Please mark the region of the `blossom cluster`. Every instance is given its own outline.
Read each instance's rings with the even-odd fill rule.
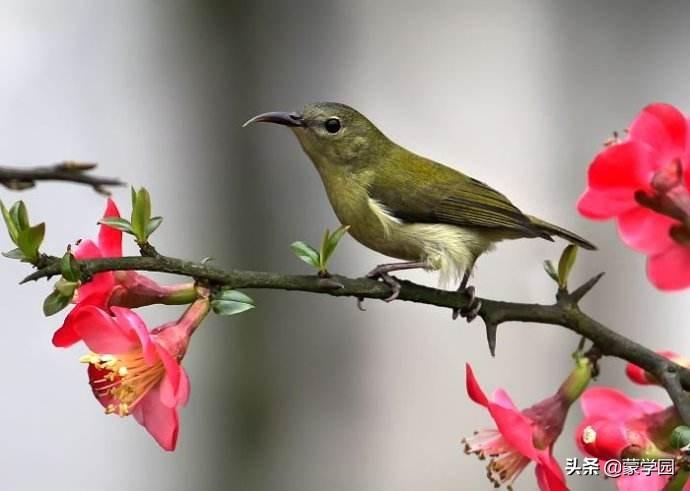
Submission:
[[[153,437],[164,450],[175,450],[179,429],[179,408],[188,402],[190,387],[188,376],[181,364],[191,337],[211,308],[208,291],[191,283],[169,286],[160,285],[152,279],[133,271],[108,271],[95,274],[91,280],[80,285],[76,291],[73,301],[75,305],[53,337],[53,344],[58,347],[68,347],[82,341],[90,351],[79,360],[88,365],[87,372],[90,385],[97,400],[108,414],[123,416],[132,415]],[[105,220],[100,226],[97,241],[81,240],[73,253],[77,259],[122,257],[122,231],[112,227]],[[176,321],[151,329],[133,309],[157,303],[170,304],[190,304],[182,316]],[[108,201],[103,219],[119,219],[119,212],[113,200]]]

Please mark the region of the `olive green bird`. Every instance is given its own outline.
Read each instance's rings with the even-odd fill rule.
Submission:
[[[470,320],[476,316],[481,304],[474,301],[474,290],[467,283],[477,258],[498,242],[506,239],[539,238],[550,240],[557,236],[586,249],[596,249],[592,243],[567,230],[522,212],[502,194],[487,185],[452,168],[415,154],[390,140],[368,119],[353,108],[337,103],[325,102],[306,105],[300,113],[271,112],[252,117],[244,126],[257,122],[276,123],[290,128],[319,172],[335,214],[343,225],[350,225],[349,233],[363,245],[380,253],[405,262],[378,265],[368,276],[381,279],[391,287],[393,293],[386,301],[394,300],[400,292],[400,283],[388,273],[394,271],[420,268],[440,271],[442,283],[462,277],[459,288],[471,297],[470,307],[461,313]]]

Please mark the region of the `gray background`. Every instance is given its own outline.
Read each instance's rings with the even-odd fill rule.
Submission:
[[[213,256],[221,266],[306,273],[287,247],[294,239],[318,240],[324,228],[337,224],[315,172],[287,130],[263,126],[241,130],[240,123],[259,111],[293,109],[313,100],[336,100],[358,107],[394,139],[424,155],[451,164],[507,193],[520,207],[582,233],[600,245],[601,252],[582,254],[573,278],[580,281],[604,269],[608,274],[584,306],[600,320],[654,348],[670,347],[688,354],[686,293],[661,294],[644,279],[644,258],[621,245],[612,224],[587,223],[573,208],[584,185],[586,165],[612,130],[624,128],[643,105],[660,99],[690,109],[688,59],[690,4],[679,2],[457,2],[236,2],[0,2],[0,156],[4,163],[47,163],[68,158],[100,161],[101,172],[150,189],[155,211],[166,218],[154,241],[164,253],[192,259]],[[39,304],[48,291],[46,283],[16,286],[27,267],[4,259],[0,284],[3,312],[0,486],[3,490],[119,490],[432,490],[489,489],[481,462],[462,454],[459,438],[491,423],[487,414],[468,400],[464,386],[464,363],[471,362],[486,390],[504,386],[522,407],[550,394],[568,371],[577,337],[556,327],[511,324],[500,328],[497,359],[488,356],[481,323],[452,322],[449,312],[418,305],[369,302],[366,314],[357,311],[352,301],[284,292],[254,292],[259,308],[239,317],[209,320],[196,335],[185,363],[192,380],[192,399],[183,413],[178,451],[166,455],[134,421],[105,417],[87,387],[84,367],[76,362],[84,349],[55,350],[49,342],[60,318],[43,319]],[[557,257],[563,244],[524,241],[506,244],[480,261],[475,283],[483,296],[522,301],[551,301],[554,286],[541,269],[542,259]],[[47,183],[22,195],[0,190],[2,200],[26,199],[33,218],[48,221],[47,251],[57,253],[76,238],[93,236],[104,200],[86,188]],[[335,271],[359,276],[383,258],[346,238],[333,262]],[[640,396],[666,401],[659,389],[636,390],[622,378],[622,362],[605,359],[599,383],[620,385]],[[561,462],[576,454],[571,430],[581,412],[576,407],[555,453]],[[152,325],[175,317],[180,309],[154,307],[143,311]],[[611,489],[614,484],[589,478],[570,479],[572,489]],[[518,489],[536,488],[531,467],[518,481]],[[406,276],[433,285],[436,277],[421,273]],[[127,208],[128,190],[114,195]]]

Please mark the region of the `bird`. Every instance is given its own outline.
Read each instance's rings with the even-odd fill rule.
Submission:
[[[360,112],[344,104],[332,102],[306,104],[300,112],[266,112],[250,118],[242,127],[255,123],[271,123],[289,127],[319,173],[331,206],[342,225],[347,225],[349,234],[364,246],[400,261],[378,265],[366,276],[381,280],[389,286],[392,293],[385,301],[395,300],[401,289],[400,282],[390,274],[395,271],[415,269],[439,271],[441,284],[459,280],[458,291],[469,296],[470,301],[465,309],[453,311],[453,319],[462,314],[469,321],[476,317],[482,305],[473,288],[468,283],[477,259],[503,239],[540,238],[553,241],[554,235],[587,250],[596,250],[594,244],[566,229],[522,212],[503,194],[486,184],[451,167],[413,153],[390,139]]]

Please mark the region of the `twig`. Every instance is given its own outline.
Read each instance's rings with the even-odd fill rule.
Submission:
[[[582,312],[576,304],[601,276],[599,275],[570,293],[560,289],[557,301],[553,304],[533,304],[499,301],[482,298],[479,313],[486,325],[490,350],[495,349],[495,332],[499,324],[512,321],[537,323],[562,326],[589,339],[596,347],[598,354],[617,357],[632,363],[653,374],[657,375],[678,407],[685,424],[690,424],[690,409],[685,408],[688,404],[683,390],[690,390],[690,370],[674,363],[651,350],[612,330]],[[127,257],[83,260],[79,261],[84,280],[96,273],[115,270],[133,270],[161,272],[188,276],[216,286],[250,289],[274,289],[310,292],[342,297],[381,299],[387,298],[391,293],[389,287],[380,282],[365,278],[353,279],[337,275],[332,276],[328,285],[318,276],[285,275],[274,273],[237,270],[224,271],[207,265],[164,256],[150,257]],[[467,307],[468,298],[455,292],[432,288],[401,280],[400,300],[454,309]],[[59,258],[41,256],[41,268],[25,278],[22,283],[60,275]]]
[[[66,181],[90,186],[100,194],[109,194],[106,188],[108,186],[119,186],[125,184],[119,180],[112,178],[106,178],[90,175],[88,172],[96,168],[97,164],[71,161],[65,161],[54,165],[39,167],[14,167],[0,166],[0,184],[12,190],[24,190],[35,186],[38,181]]]

